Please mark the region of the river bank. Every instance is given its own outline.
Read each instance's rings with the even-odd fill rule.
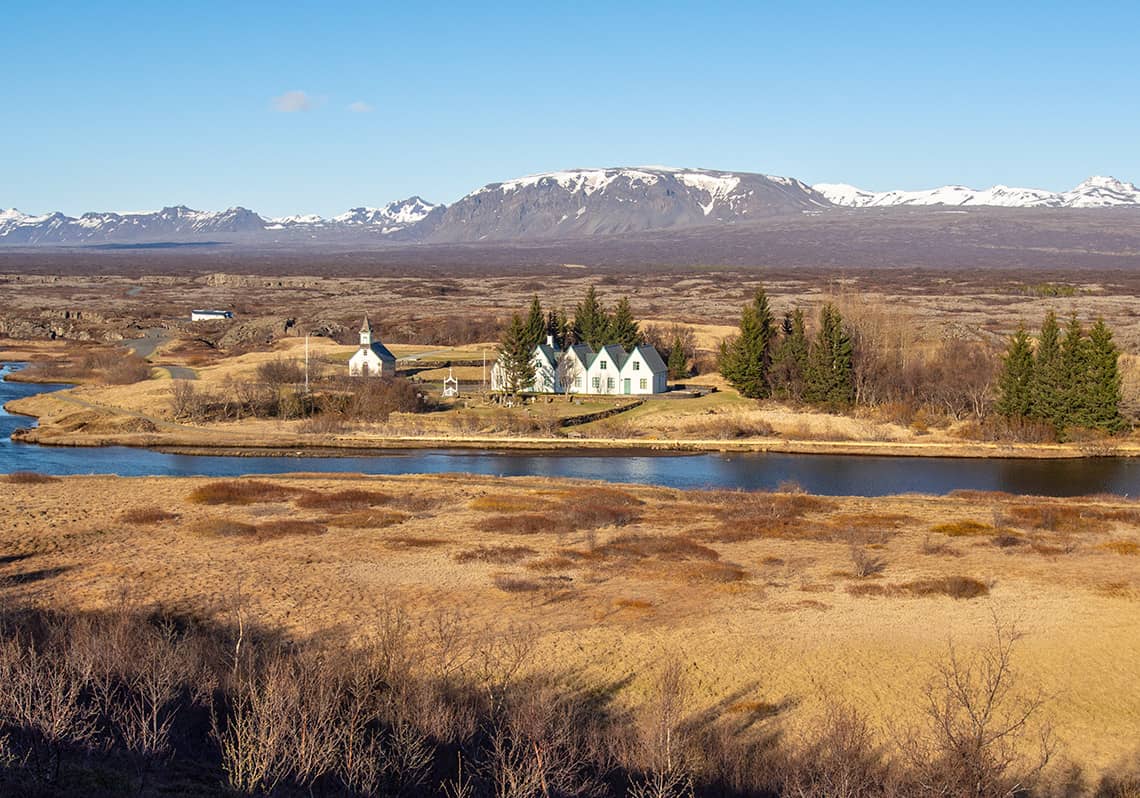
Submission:
[[[39,426],[18,430],[14,437],[21,442],[57,446],[86,447],[120,446],[143,447],[198,454],[264,455],[323,452],[328,456],[351,456],[369,452],[424,448],[493,449],[525,451],[608,451],[616,455],[631,452],[683,452],[763,453],[950,458],[1061,459],[1140,456],[1140,444],[1130,440],[1114,440],[1091,443],[1043,444],[947,441],[801,440],[770,436],[729,439],[648,437],[543,436],[506,434],[389,434],[366,430],[347,434],[303,433],[288,429],[287,424],[252,421],[241,424],[196,425],[176,423],[135,411],[95,403],[69,393],[41,394],[7,402],[7,411],[36,419]]]

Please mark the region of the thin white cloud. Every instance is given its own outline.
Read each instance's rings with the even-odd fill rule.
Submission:
[[[347,108],[351,113],[367,113],[373,111],[373,106],[363,101],[357,101],[348,105]]]
[[[272,103],[275,110],[284,113],[292,113],[303,112],[311,110],[315,105],[314,101],[306,92],[299,90],[289,91],[273,99]]]

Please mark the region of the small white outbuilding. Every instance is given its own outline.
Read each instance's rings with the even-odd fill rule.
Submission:
[[[360,347],[352,356],[349,361],[349,376],[371,376],[394,377],[396,372],[396,357],[378,340],[374,340],[372,326],[365,315],[360,332]]]

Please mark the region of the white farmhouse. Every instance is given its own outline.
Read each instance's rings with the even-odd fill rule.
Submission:
[[[629,352],[617,344],[605,346],[596,353],[586,345],[573,346],[560,353],[554,348],[552,339],[548,338],[547,343],[536,346],[532,359],[535,373],[534,382],[525,390],[535,393],[564,393],[594,395],[649,395],[667,391],[667,366],[653,346],[642,345]],[[491,371],[491,389],[500,392],[505,389],[505,373],[501,363],[496,362]]]
[[[372,376],[391,377],[395,376],[396,357],[378,340],[373,340],[373,331],[367,316],[365,316],[360,331],[360,347],[352,356],[349,361],[349,376]]]

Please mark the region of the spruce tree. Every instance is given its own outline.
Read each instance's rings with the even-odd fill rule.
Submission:
[[[726,380],[744,396],[752,398],[767,398],[770,394],[769,374],[771,363],[771,351],[773,343],[773,320],[766,294],[763,289],[759,288],[750,304],[743,309],[740,325],[740,334],[721,343],[720,354],[720,370]]]
[[[498,362],[503,374],[503,392],[512,395],[532,387],[535,379],[535,372],[533,360],[534,346],[531,342],[530,331],[520,315],[515,314],[505,333],[500,345],[500,356]]]
[[[1008,418],[1025,418],[1029,416],[1033,407],[1034,361],[1030,340],[1024,325],[1020,325],[1012,337],[1004,359],[999,380],[999,397],[996,407],[997,413]]]
[[[1060,346],[1060,373],[1058,413],[1054,420],[1054,424],[1059,431],[1069,427],[1090,427],[1089,408],[1089,387],[1087,378],[1089,370],[1086,342],[1083,329],[1075,311],[1071,316]]]
[[[554,339],[555,349],[562,350],[571,343],[570,339],[569,324],[564,313],[561,309],[555,310],[551,309],[546,316],[546,326],[545,335]]]
[[[1112,333],[1101,318],[1090,329],[1086,351],[1088,366],[1087,380],[1088,386],[1088,423],[1090,427],[1113,433],[1121,431],[1126,425],[1120,413],[1121,395],[1121,376],[1118,369],[1118,351],[1112,339]]]
[[[577,305],[573,324],[574,336],[578,342],[586,344],[596,351],[609,342],[610,322],[609,315],[597,298],[595,288],[590,285],[582,302]]]
[[[525,323],[525,332],[532,351],[539,343],[545,343],[547,331],[547,321],[538,296],[534,294]]]
[[[1031,416],[1052,423],[1055,427],[1064,414],[1063,401],[1063,386],[1061,368],[1060,331],[1054,311],[1049,310],[1043,322],[1038,339],[1034,361],[1031,397],[1032,401]]]
[[[626,351],[630,351],[642,343],[642,336],[638,324],[634,319],[628,298],[622,297],[616,305],[609,323],[609,339],[606,343],[616,343],[622,346]]]
[[[669,378],[675,380],[679,380],[686,379],[689,375],[687,358],[685,353],[683,340],[679,337],[674,337],[668,356],[667,366]]]
[[[834,305],[829,303],[821,309],[819,333],[809,352],[805,399],[809,402],[835,410],[847,408],[854,402],[853,344],[843,325],[842,317]]]
[[[805,377],[808,368],[809,344],[806,334],[804,318],[802,310],[798,308],[785,315],[782,324],[782,335],[773,359],[772,376],[773,394],[781,398],[799,401],[804,397]]]

